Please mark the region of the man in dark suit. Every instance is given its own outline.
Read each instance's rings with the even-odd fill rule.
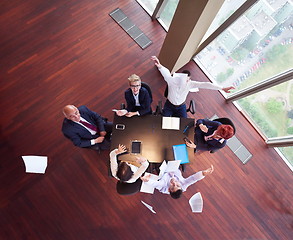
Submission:
[[[136,115],[141,116],[152,113],[151,104],[152,100],[147,89],[141,86],[141,81],[140,77],[135,74],[132,74],[128,79],[130,88],[125,91],[125,99],[127,103],[127,105],[126,109],[118,110],[117,113],[118,116],[124,116],[131,117]]]
[[[234,134],[235,133],[233,127],[230,125],[223,124],[217,121],[212,121],[208,119],[198,119],[196,122],[194,140],[194,144],[193,142],[189,140],[190,142],[186,141],[187,146],[195,149],[195,153],[197,150],[210,151],[215,151],[219,149],[224,147],[226,145],[227,139],[231,138]]]
[[[62,129],[63,134],[72,141],[75,146],[86,148],[91,148],[97,150],[103,150],[110,149],[110,140],[112,129],[112,123],[107,121],[98,114],[90,110],[85,106],[81,106],[78,108],[73,105],[68,105],[64,107],[63,112],[65,118],[63,122]]]

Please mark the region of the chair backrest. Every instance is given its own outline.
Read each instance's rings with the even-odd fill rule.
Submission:
[[[168,96],[168,86],[167,84],[164,92],[164,97],[167,98]]]
[[[136,182],[132,183],[127,183],[119,181],[117,181],[116,188],[118,194],[123,195],[131,195],[136,193],[140,191],[141,183],[142,185],[142,180],[140,179],[139,178]]]
[[[231,120],[232,119],[226,118],[216,118],[218,119],[214,119],[213,121],[217,121],[223,124],[230,125],[232,126],[234,130],[234,135],[236,133],[236,129],[235,126]]]
[[[153,101],[152,92],[150,86],[145,82],[141,82],[141,86],[145,88],[145,90],[146,88],[150,96],[151,100],[151,103]]]

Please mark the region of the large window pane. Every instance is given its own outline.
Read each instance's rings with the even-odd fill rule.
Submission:
[[[224,85],[234,85],[237,91],[292,68],[293,66],[293,48],[292,39],[293,6],[291,1],[281,0],[270,1],[260,0],[207,47],[196,56],[195,59],[212,80]]]
[[[179,0],[168,0],[167,3],[164,8],[159,17],[159,18],[163,23],[165,28],[169,29],[169,27],[171,23],[173,17],[178,4]]]
[[[152,15],[159,0],[137,0],[138,3],[151,15]]]
[[[293,135],[293,80],[289,80],[291,81],[286,82],[241,99],[236,101],[261,131],[267,138],[287,136]]]
[[[231,0],[225,0],[221,8],[217,14],[211,25],[203,38],[202,42],[203,41],[209,36],[225,21],[247,0],[239,0],[235,1]]]

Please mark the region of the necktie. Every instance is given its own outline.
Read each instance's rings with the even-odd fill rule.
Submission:
[[[80,120],[79,122],[88,128],[94,131],[98,132],[97,129],[97,127],[87,122]]]

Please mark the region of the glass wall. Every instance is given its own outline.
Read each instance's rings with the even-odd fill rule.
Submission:
[[[158,2],[160,1],[158,0],[137,0],[137,1],[148,13],[148,14],[152,15]]]
[[[291,1],[287,0],[260,0],[248,10],[195,57],[194,59],[201,67],[211,80],[225,86],[233,85],[235,89],[230,95],[248,87],[252,87],[256,84],[293,68],[293,5]],[[274,137],[280,137],[293,136],[293,80],[288,81],[238,100],[235,102],[267,139]],[[279,149],[293,167],[293,154],[292,147],[283,147]],[[224,4],[227,10],[232,1],[226,1]],[[237,9],[231,6],[231,11],[225,10],[230,13]],[[214,22],[223,22],[215,19]],[[217,17],[221,19],[222,15]],[[229,97],[229,93],[225,96]]]
[[[159,17],[159,21],[160,19],[164,24],[165,28],[168,30],[170,25],[176,9],[178,4],[179,0],[168,0],[161,13]]]

